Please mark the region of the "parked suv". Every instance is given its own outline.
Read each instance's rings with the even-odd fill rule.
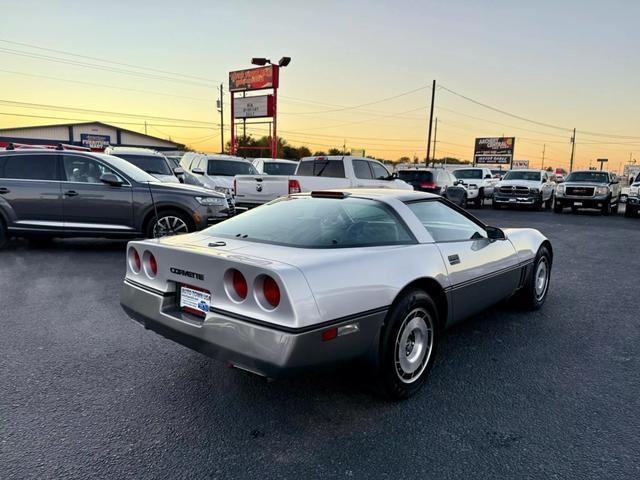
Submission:
[[[520,169],[508,171],[500,182],[496,186],[494,193],[492,204],[493,208],[499,208],[503,206],[526,205],[538,210],[544,205],[545,208],[551,208],[555,193],[556,184],[553,174],[543,170],[529,170]]]
[[[618,211],[621,190],[618,178],[613,172],[587,170],[571,172],[563,183],[558,185],[556,189],[556,198],[554,208],[554,213],[561,213],[565,207],[571,207],[572,212],[585,208],[599,209],[605,216]]]
[[[169,183],[181,183],[179,177],[183,172],[182,168],[175,168],[164,155],[154,150],[141,148],[117,147],[106,147],[104,154],[116,156],[129,162],[153,176],[162,182]]]
[[[97,153],[32,149],[0,152],[0,246],[5,246],[10,236],[66,237],[92,236],[97,237],[154,237],[195,231],[227,218],[230,214],[226,198],[218,192],[185,185],[161,183],[155,178],[121,158]]]
[[[630,185],[629,190],[625,212],[625,217],[632,217],[637,216],[640,209],[640,175],[639,173],[634,182]]]
[[[237,157],[219,154],[204,154],[192,152],[188,152],[182,158],[180,164],[184,170],[200,177],[204,184],[208,187],[225,194],[229,197],[233,195],[234,179],[235,175],[258,175],[256,168],[247,160]]]
[[[253,166],[255,167],[259,174],[276,175],[294,175],[298,165],[297,161],[281,159],[257,158],[252,161]]]
[[[482,206],[484,198],[491,198],[498,180],[493,175],[490,169],[478,167],[470,167],[468,168],[460,168],[453,171],[453,175],[467,188],[469,200],[473,200],[477,207]]]

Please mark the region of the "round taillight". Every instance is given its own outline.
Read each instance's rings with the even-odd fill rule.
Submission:
[[[139,271],[141,268],[141,260],[139,255],[137,251],[134,250],[134,262],[136,271]]]
[[[157,262],[153,254],[149,253],[149,268],[153,276],[157,275],[158,267]]]
[[[248,285],[245,278],[242,273],[237,270],[233,270],[232,281],[234,290],[238,297],[243,300],[246,298],[248,291]]]
[[[264,297],[271,306],[275,308],[279,305],[280,301],[280,292],[279,288],[277,284],[273,278],[267,276],[264,279],[263,285],[263,289]]]

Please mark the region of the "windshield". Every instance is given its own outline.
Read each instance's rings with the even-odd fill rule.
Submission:
[[[609,183],[608,174],[600,172],[586,171],[588,172],[573,172],[566,178],[566,182],[584,182],[605,183]]]
[[[237,160],[238,161],[230,160],[209,160],[208,163],[207,174],[214,176],[224,176],[247,175],[256,175],[258,173],[254,166],[247,161]]]
[[[264,173],[270,175],[293,175],[298,165],[297,163],[279,162],[264,162]]]
[[[173,173],[164,157],[152,155],[128,154],[124,153],[115,153],[114,155],[127,161],[146,172],[152,175],[173,175]]]
[[[112,166],[136,182],[144,183],[148,182],[155,183],[159,183],[159,180],[134,165],[126,160],[112,155],[96,154],[99,158]]]
[[[388,206],[378,201],[355,198],[316,198],[308,196],[285,197],[227,220],[203,231],[210,235],[231,238],[239,238],[250,241],[304,248],[338,248],[415,243],[414,239],[405,226]]]
[[[465,169],[461,170],[457,170],[453,172],[454,176],[458,179],[482,179],[482,170],[478,169]]]
[[[504,180],[517,180],[534,181],[538,182],[541,181],[541,176],[540,172],[533,171],[512,171],[507,172],[503,179]]]
[[[409,183],[414,182],[432,182],[433,178],[433,174],[429,171],[411,170],[402,170],[398,172],[398,178],[404,181]]]

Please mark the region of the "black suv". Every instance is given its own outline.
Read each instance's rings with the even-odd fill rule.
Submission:
[[[187,185],[163,183],[123,159],[103,154],[62,150],[23,149],[0,151],[0,248],[5,246],[11,236],[68,237],[114,237],[118,238],[151,237],[191,232],[225,219],[230,215],[229,206],[224,195],[214,191]]]

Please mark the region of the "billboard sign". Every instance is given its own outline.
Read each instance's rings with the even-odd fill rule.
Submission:
[[[269,66],[229,72],[229,91],[232,92],[278,88],[278,70],[277,66],[269,65]]]
[[[92,150],[103,150],[110,145],[110,135],[101,135],[95,134],[81,133],[80,136],[82,146],[89,148]]]
[[[513,160],[513,154],[515,142],[515,137],[498,137],[494,138],[476,138],[474,149],[474,164],[489,164],[510,165]]]
[[[243,119],[248,118],[256,118],[269,117],[273,116],[273,95],[261,95],[263,96],[241,97],[233,98],[234,106],[234,118],[239,118]]]

